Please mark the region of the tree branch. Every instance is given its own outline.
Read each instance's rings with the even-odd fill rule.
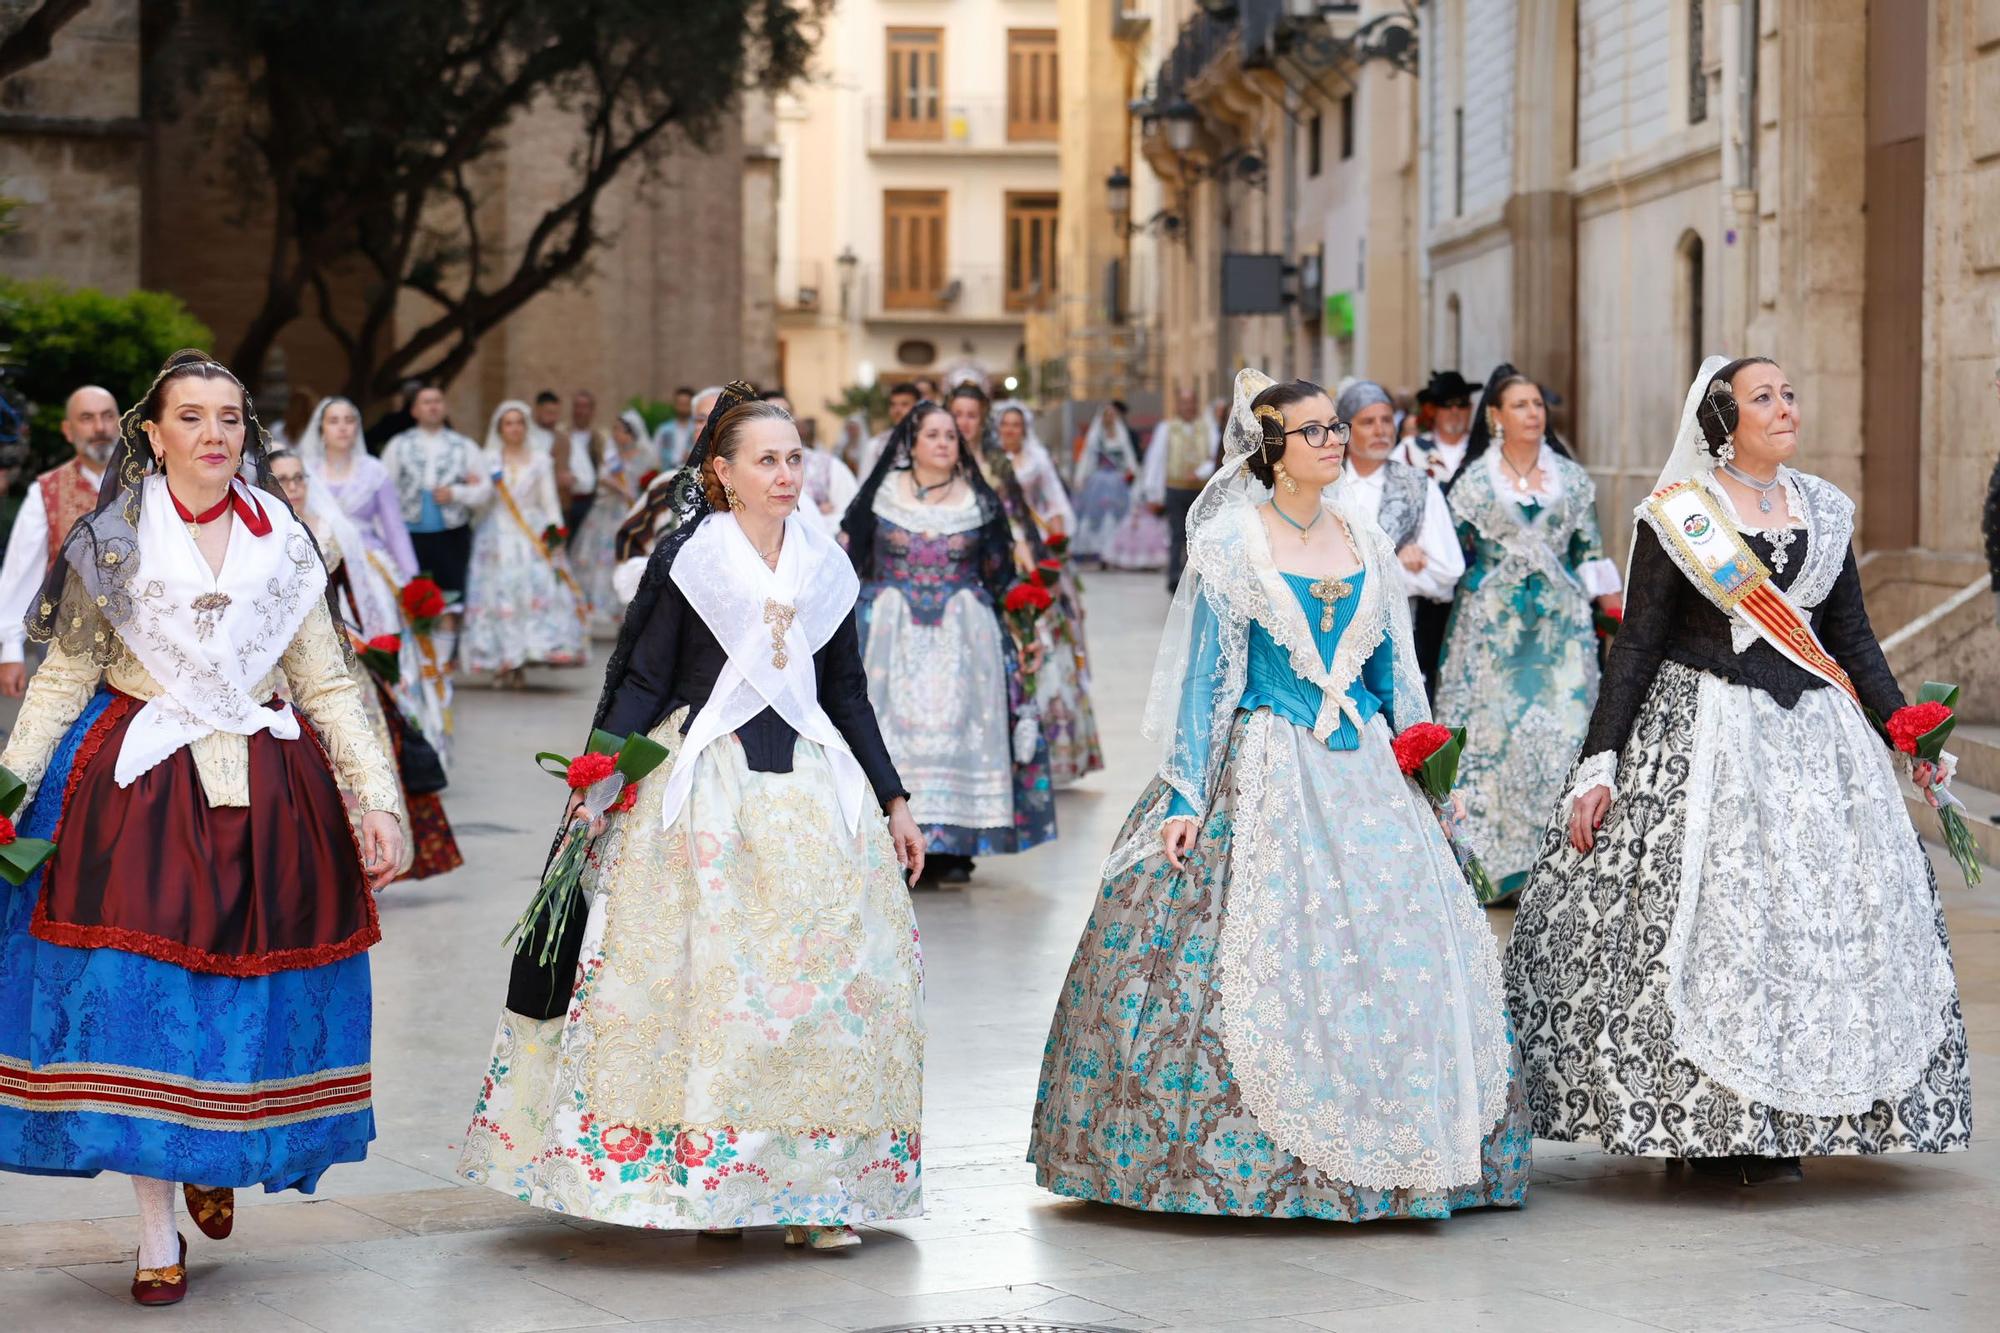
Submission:
[[[88,6],[89,0],[45,0],[20,25],[0,39],[0,79],[6,79],[51,55],[53,39],[57,32]]]

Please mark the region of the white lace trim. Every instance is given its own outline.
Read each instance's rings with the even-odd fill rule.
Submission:
[[[981,527],[986,519],[976,497],[968,486],[961,501],[949,504],[921,504],[904,492],[911,484],[909,473],[904,472],[878,487],[873,507],[875,514],[909,531],[941,536],[949,536]]]
[[[1349,1074],[1351,1036],[1334,1020],[1323,980],[1313,1007],[1306,979],[1337,963],[1357,964],[1356,951],[1329,956],[1336,942],[1359,941],[1363,932],[1324,898],[1296,831],[1308,824],[1299,775],[1278,738],[1293,725],[1262,713],[1249,721],[1234,770],[1238,780],[1229,899],[1217,954],[1218,1026],[1244,1105],[1277,1145],[1332,1177],[1369,1188],[1441,1190],[1481,1179],[1484,1137],[1503,1117],[1510,1088],[1509,1039],[1498,945],[1440,835],[1423,837],[1409,863],[1411,883],[1385,900],[1363,897],[1362,912],[1423,911],[1425,886],[1439,884],[1449,921],[1439,932],[1464,970],[1453,982],[1439,980],[1445,1014],[1406,1011],[1413,1026],[1433,1022],[1449,1047],[1428,1052],[1429,1082],[1405,1065],[1404,1082],[1373,1063]],[[1412,789],[1404,783],[1381,798],[1392,814],[1408,810]],[[1393,979],[1394,953],[1380,949],[1369,956]],[[1362,744],[1387,747],[1387,729],[1370,726]],[[1375,927],[1400,946],[1405,937],[1392,921]],[[1395,1041],[1369,1030],[1356,1043]],[[1357,998],[1372,1012],[1372,988]]]
[[[1670,973],[1667,994],[1679,1050],[1708,1077],[1739,1095],[1779,1110],[1814,1116],[1860,1115],[1914,1087],[1944,1038],[1946,1002],[1956,986],[1948,954],[1936,934],[1932,891],[1888,756],[1848,700],[1811,690],[1789,711],[1755,689],[1701,674],[1679,899],[1664,956]],[[1717,777],[1727,764],[1741,767],[1731,782]]]
[[[1616,778],[1619,756],[1618,751],[1606,750],[1589,756],[1579,761],[1574,772],[1573,784],[1565,797],[1565,813],[1568,804],[1576,800],[1597,786],[1603,786],[1616,795]]]

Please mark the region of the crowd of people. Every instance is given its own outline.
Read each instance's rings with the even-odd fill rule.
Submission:
[[[1055,789],[1102,767],[1079,569],[1094,564],[1164,570],[1174,590],[1144,711],[1159,758],[1107,855],[1049,1029],[1027,1150],[1038,1182],[1060,1195],[1153,1212],[1362,1221],[1524,1205],[1535,1136],[1669,1159],[1745,1184],[1798,1173],[1804,1156],[1962,1150],[1970,1141],[1969,1054],[1937,889],[1897,783],[1941,790],[1951,773],[1891,745],[1906,704],[1862,608],[1849,498],[1803,469],[1799,402],[1775,361],[1710,358],[1692,384],[1657,490],[1635,510],[1627,571],[1605,558],[1592,479],[1550,427],[1548,394],[1512,366],[1434,376],[1415,405],[1366,380],[1323,388],[1243,370],[1218,414],[1181,392],[1141,452],[1118,403],[1093,418],[1067,478],[1026,408],[975,383],[892,386],[889,430],[816,444],[780,393],[739,383],[680,395],[664,428],[628,411],[600,434],[589,395],[500,403],[481,446],[449,428],[442,392],[418,385],[375,457],[352,402],[318,403],[294,447],[271,448],[240,381],[203,352],[182,352],[123,417],[102,389],[78,389],[63,427],[76,457],[35,484],[0,571],[0,607],[44,653],[0,763],[23,782],[20,834],[58,844],[0,911],[0,1170],[132,1176],[140,1221],[133,1299],[167,1305],[189,1289],[175,1186],[195,1227],[228,1236],[238,1188],[306,1189],[370,1141],[368,947],[380,937],[374,891],[456,858],[440,806],[454,682],[584,662],[592,627],[616,628],[592,728],[652,742],[662,760],[601,806],[579,778],[561,827],[590,842],[581,906],[516,955],[458,1169],[463,1178],[571,1217],[724,1235],[769,1225],[815,1251],[860,1244],[858,1226],[922,1214],[923,974],[911,885],[968,882],[975,858],[1020,853],[1056,837]],[[1504,952],[1480,906],[1520,898]]]

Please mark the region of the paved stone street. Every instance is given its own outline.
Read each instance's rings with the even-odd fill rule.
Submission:
[[[579,736],[597,691],[595,672],[539,673],[529,694],[463,691],[450,807],[468,862],[457,874],[384,894],[385,941],[375,952],[377,1145],[368,1163],[331,1170],[318,1198],[248,1196],[231,1241],[207,1242],[189,1224],[192,1296],[178,1309],[140,1312],[129,1303],[133,1198],[123,1178],[76,1181],[0,1176],[0,1327],[46,1333],[72,1329],[546,1330],[633,1324],[662,1333],[763,1333],[1009,1316],[1137,1328],[1269,1333],[1381,1328],[1599,1333],[1644,1329],[1918,1330],[1988,1328],[2000,1296],[2000,1144],[1989,1131],[1973,1151],[1947,1158],[1808,1163],[1805,1182],[1747,1191],[1702,1183],[1663,1165],[1538,1143],[1535,1187],[1523,1212],[1469,1213],[1445,1222],[1351,1226],[1158,1217],[1060,1200],[1036,1189],[1022,1157],[1044,1029],[1106,847],[1146,774],[1137,723],[1166,599],[1155,576],[1098,576],[1089,585],[1097,702],[1111,769],[1060,800],[1061,840],[1026,857],[985,860],[970,891],[921,894],[930,1029],[925,1136],[927,1218],[874,1230],[859,1250],[829,1255],[783,1250],[775,1232],[729,1242],[563,1221],[452,1179],[457,1145],[481,1078],[505,979],[501,935],[525,902],[561,792],[528,758]],[[1992,1116],[2000,1065],[2000,877],[1970,892],[1942,863],[1983,1117]]]

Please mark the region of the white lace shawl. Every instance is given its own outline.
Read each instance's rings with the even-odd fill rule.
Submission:
[[[259,504],[272,525],[265,537],[254,536],[240,518],[234,521],[220,574],[213,573],[174,507],[163,476],[147,477],[137,533],[139,566],[130,583],[131,617],[118,631],[128,649],[164,691],[138,709],[121,745],[113,774],[119,786],[126,787],[187,744],[215,731],[251,736],[264,729],[284,740],[300,736],[298,718],[289,704],[268,705],[252,693],[275,667],[325,588],[326,572],[305,529],[278,498],[236,482],[240,492]]]
[[[829,760],[846,829],[852,835],[865,805],[866,778],[848,745],[819,703],[814,657],[853,612],[860,581],[845,555],[812,521],[795,512],[785,520],[784,539],[776,570],[769,570],[732,514],[708,514],[674,558],[671,577],[726,653],[727,661],[708,700],[693,719],[670,774],[662,805],[665,824],[672,828],[692,788],[695,762],[708,744],[735,731],[769,706],[799,735],[820,745]]]
[[[1262,624],[1302,678],[1320,688],[1322,701],[1314,732],[1322,740],[1355,710],[1346,692],[1386,633],[1394,643],[1394,692],[1390,705],[1397,728],[1429,720],[1428,704],[1413,646],[1407,593],[1393,547],[1374,518],[1324,493],[1321,504],[1346,524],[1368,577],[1363,580],[1360,605],[1342,637],[1331,668],[1324,668],[1302,609],[1277,569],[1258,510],[1272,493],[1245,470],[1244,461],[1263,438],[1248,405],[1271,381],[1259,371],[1246,369],[1238,375],[1223,462],[1189,512],[1188,565],[1165,624],[1144,714],[1143,735],[1162,746],[1156,775],[1202,815],[1209,807],[1235,712],[1246,684],[1250,624]],[[1162,802],[1108,855],[1103,874],[1113,876],[1159,849],[1168,803]],[[1206,647],[1196,642],[1196,608],[1204,601],[1215,619],[1217,663],[1204,698],[1190,682]]]

